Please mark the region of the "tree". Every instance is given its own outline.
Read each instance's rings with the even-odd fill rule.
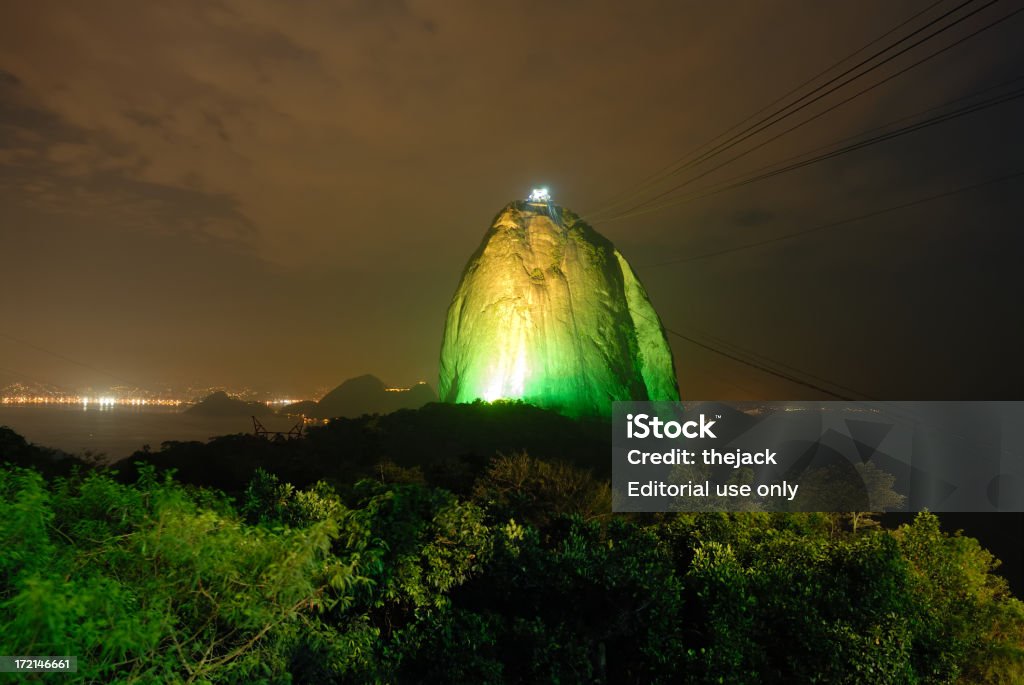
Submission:
[[[562,462],[551,462],[534,459],[522,451],[511,455],[500,455],[492,460],[486,472],[477,479],[473,489],[473,498],[490,511],[495,520],[502,521],[510,518],[542,528],[560,516],[576,514],[586,519],[609,516],[611,509],[611,494],[608,482],[596,480],[590,472]]]

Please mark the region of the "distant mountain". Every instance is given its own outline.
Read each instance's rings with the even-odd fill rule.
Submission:
[[[259,402],[245,401],[228,396],[225,392],[219,391],[211,394],[185,412],[189,414],[216,417],[247,416],[263,416],[272,415],[273,411],[267,406]]]
[[[311,418],[334,418],[341,417],[352,418],[368,414],[386,414],[402,409],[417,409],[428,403],[437,401],[437,395],[428,383],[419,383],[409,388],[389,388],[377,377],[368,374],[347,380],[329,392],[317,402],[307,401],[295,403],[282,408],[279,413],[294,415],[301,414]]]

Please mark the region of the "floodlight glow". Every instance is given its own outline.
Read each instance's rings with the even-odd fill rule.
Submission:
[[[551,205],[547,188],[535,188],[524,202],[512,202],[496,217],[484,241],[467,264],[448,311],[440,360],[439,397],[446,402],[517,400],[573,416],[610,415],[614,400],[678,401],[679,396],[672,354],[656,312],[630,266],[612,244],[569,210]]]
[[[533,189],[528,198],[529,202],[549,202],[551,198],[547,187],[537,188]]]

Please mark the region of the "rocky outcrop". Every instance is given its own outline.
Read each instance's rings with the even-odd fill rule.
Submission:
[[[470,402],[475,400],[518,399],[572,416],[609,414],[613,400],[675,400],[679,397],[672,355],[661,323],[636,275],[616,248],[573,213],[550,203],[513,202],[498,214],[479,249],[469,260],[448,312],[441,355],[439,395],[443,402]]]
[[[416,409],[437,400],[437,396],[427,383],[418,383],[409,388],[389,388],[377,377],[368,374],[347,380],[329,392],[317,402],[307,401],[292,404],[283,408],[279,413],[293,415],[302,415],[312,418],[330,418],[345,417],[352,418],[367,414],[386,414],[402,409]]]
[[[185,411],[189,414],[210,417],[266,416],[273,415],[273,410],[261,402],[247,401],[231,397],[223,391],[218,391],[209,395]]]

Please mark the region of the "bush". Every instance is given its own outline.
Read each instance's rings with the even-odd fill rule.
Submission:
[[[607,485],[582,471],[517,455],[497,460],[476,482],[472,501],[420,482],[359,481],[338,493],[322,481],[301,489],[258,469],[236,503],[219,491],[185,485],[142,464],[131,483],[116,473],[88,472],[48,481],[35,471],[9,466],[0,472],[0,650],[8,654],[77,654],[80,661],[79,682],[334,683],[401,682],[562,683],[956,683],[960,685],[1024,682],[1024,607],[993,572],[998,562],[972,538],[944,533],[931,513],[896,531],[874,528],[837,535],[828,515],[695,513],[631,519],[601,516]]]

